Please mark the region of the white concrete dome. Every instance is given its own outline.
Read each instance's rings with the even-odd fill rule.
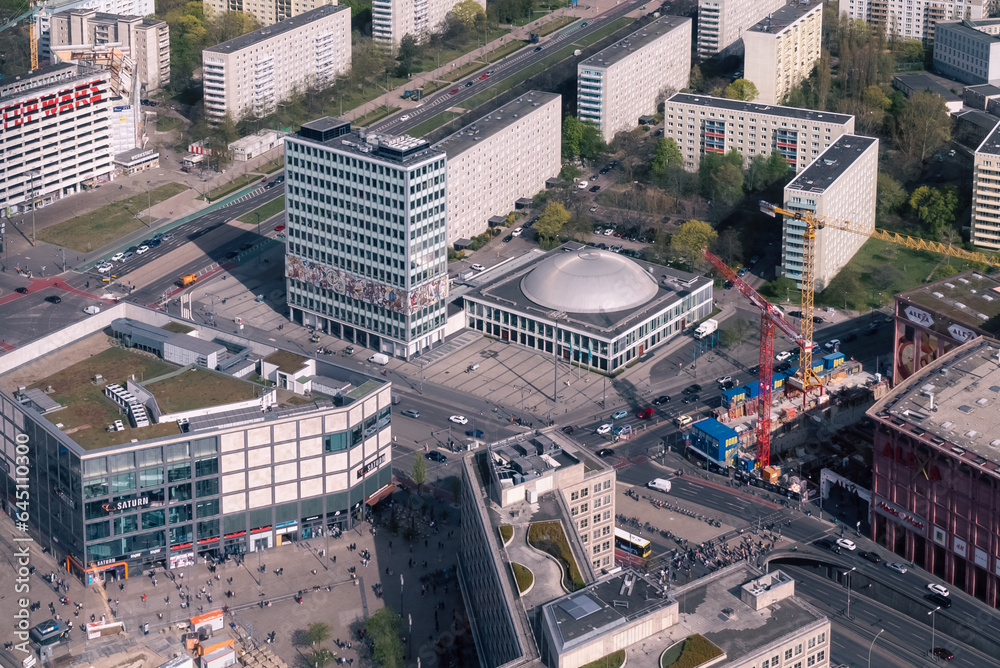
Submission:
[[[557,253],[547,258],[522,278],[520,286],[523,293],[535,303],[552,309],[569,313],[598,313],[615,312],[638,308],[653,299],[659,290],[655,278],[625,256],[589,247],[580,250]]]

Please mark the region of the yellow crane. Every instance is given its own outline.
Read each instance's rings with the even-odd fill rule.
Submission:
[[[803,392],[803,408],[807,406],[809,388],[822,387],[822,382],[812,370],[812,353],[816,346],[813,336],[813,323],[815,274],[815,255],[816,233],[819,229],[830,228],[848,232],[904,246],[911,249],[928,251],[969,261],[1000,267],[1000,256],[965,250],[951,245],[910,236],[878,228],[864,229],[848,221],[834,221],[822,219],[806,211],[792,211],[761,200],[759,205],[762,212],[774,218],[778,214],[796,219],[805,224],[802,236],[803,240],[801,291],[800,358],[799,375]]]

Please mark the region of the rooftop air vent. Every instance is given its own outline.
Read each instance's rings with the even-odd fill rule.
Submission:
[[[1000,439],[995,439],[989,443],[989,446],[995,448],[1000,447]]]
[[[949,421],[946,421],[941,424],[941,427],[945,429],[949,429],[953,426],[953,422]]]
[[[957,279],[959,280],[958,281],[964,284],[969,284],[970,282],[968,279],[961,277]]]
[[[978,432],[974,430],[970,430],[966,432],[965,432],[964,436],[968,438],[973,438],[978,435]]]
[[[955,287],[955,285],[947,282],[943,284],[950,289],[954,289]]]
[[[932,292],[932,295],[940,299],[941,299],[945,296],[942,293],[938,292],[934,291],[936,292]]]

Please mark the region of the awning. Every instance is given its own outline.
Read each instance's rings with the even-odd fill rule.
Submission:
[[[398,488],[393,483],[389,483],[369,496],[366,500],[366,504],[373,507],[383,500],[389,497],[394,492],[398,491]]]

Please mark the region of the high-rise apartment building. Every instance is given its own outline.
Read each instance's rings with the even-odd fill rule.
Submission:
[[[134,16],[127,16],[99,13],[91,9],[76,9],[52,15],[49,20],[49,29],[42,39],[41,53],[48,58],[49,52],[73,50],[68,47],[87,47],[92,48],[115,47],[120,49],[135,62],[136,72],[146,95],[168,84],[170,80],[170,61],[169,28],[165,21]]]
[[[772,12],[776,11],[785,4],[785,0],[699,0],[698,11],[697,51],[700,58],[707,58],[719,53],[726,53],[732,51],[739,51],[742,47],[741,41],[745,31]]]
[[[76,8],[92,9],[98,12],[118,15],[133,16],[148,16],[155,13],[155,4],[154,0],[90,0],[79,5],[69,2],[65,4],[69,5],[71,4]],[[57,7],[50,10],[56,12],[60,11]]]
[[[205,6],[217,15],[232,11],[249,14],[258,20],[265,27],[305,13],[322,6],[337,5],[337,0],[203,0]]]
[[[691,64],[692,20],[686,17],[664,16],[653,21],[611,46],[578,63],[578,92],[577,107],[580,120],[594,122],[599,126],[605,141],[610,142],[618,132],[631,130],[637,127],[639,116],[656,113],[657,96],[671,94],[688,86]]]
[[[0,81],[0,116],[3,120],[0,135],[0,209],[7,207],[21,211],[46,205],[109,178],[112,171],[111,100],[107,72],[72,63],[65,63],[38,69],[32,72]]]
[[[870,514],[873,540],[898,556],[900,561],[910,562],[993,608],[1000,605],[1000,457],[1000,415],[995,388],[1000,386],[999,344],[995,338],[977,337],[933,361],[895,387],[867,411],[875,425]]]
[[[547,179],[557,176],[561,168],[561,95],[536,91],[530,91],[434,145],[447,154],[447,239],[449,245],[461,238],[470,238],[487,231],[490,217],[509,214],[519,198],[529,198],[543,190]]]
[[[874,27],[884,29],[887,35],[930,42],[934,40],[936,22],[966,19],[977,20],[984,18],[984,0],[844,0],[839,7],[839,11],[847,13],[850,18],[864,20]]]
[[[962,20],[960,21],[942,21],[937,24],[933,52],[934,68],[938,73],[966,84],[1000,83],[1000,34],[984,32],[975,21]]]
[[[842,135],[854,133],[854,118],[850,115],[781,106],[774,106],[708,96],[678,93],[665,102],[665,136],[675,139],[683,155],[686,169],[696,171],[703,153],[710,152],[723,154],[733,149],[742,153],[747,166],[756,155],[767,156],[777,151],[798,173]]]
[[[351,66],[350,10],[348,6],[325,5],[297,16],[203,50],[203,84],[206,115],[218,119],[229,113],[236,119],[249,114],[264,116],[295,91],[330,81],[337,75],[348,71]]]
[[[974,158],[971,241],[976,246],[994,251],[1000,251],[1000,123],[998,123],[975,151]]]
[[[754,83],[759,94],[753,101],[765,104],[778,104],[783,100],[788,91],[808,77],[821,53],[823,3],[819,0],[802,0],[780,8],[744,32],[744,78]]]
[[[286,269],[288,303],[293,320],[390,355],[409,358],[443,340],[448,289],[446,219],[446,155],[419,138],[354,133],[348,122],[326,117],[304,124],[296,135],[285,139],[287,252]]]
[[[397,46],[405,35],[411,35],[420,41],[428,34],[437,30],[450,11],[461,0],[372,0],[372,35],[375,40],[393,47]],[[474,0],[482,6],[484,13],[486,5],[485,0]]]
[[[790,210],[810,213],[824,220],[850,224],[858,233],[824,227],[816,232],[814,255],[815,290],[820,291],[825,288],[868,239],[866,233],[875,228],[876,186],[878,171],[878,139],[854,135],[842,135],[784,188],[784,207]],[[805,224],[798,219],[786,217],[783,222],[782,263],[776,273],[802,283]]]

